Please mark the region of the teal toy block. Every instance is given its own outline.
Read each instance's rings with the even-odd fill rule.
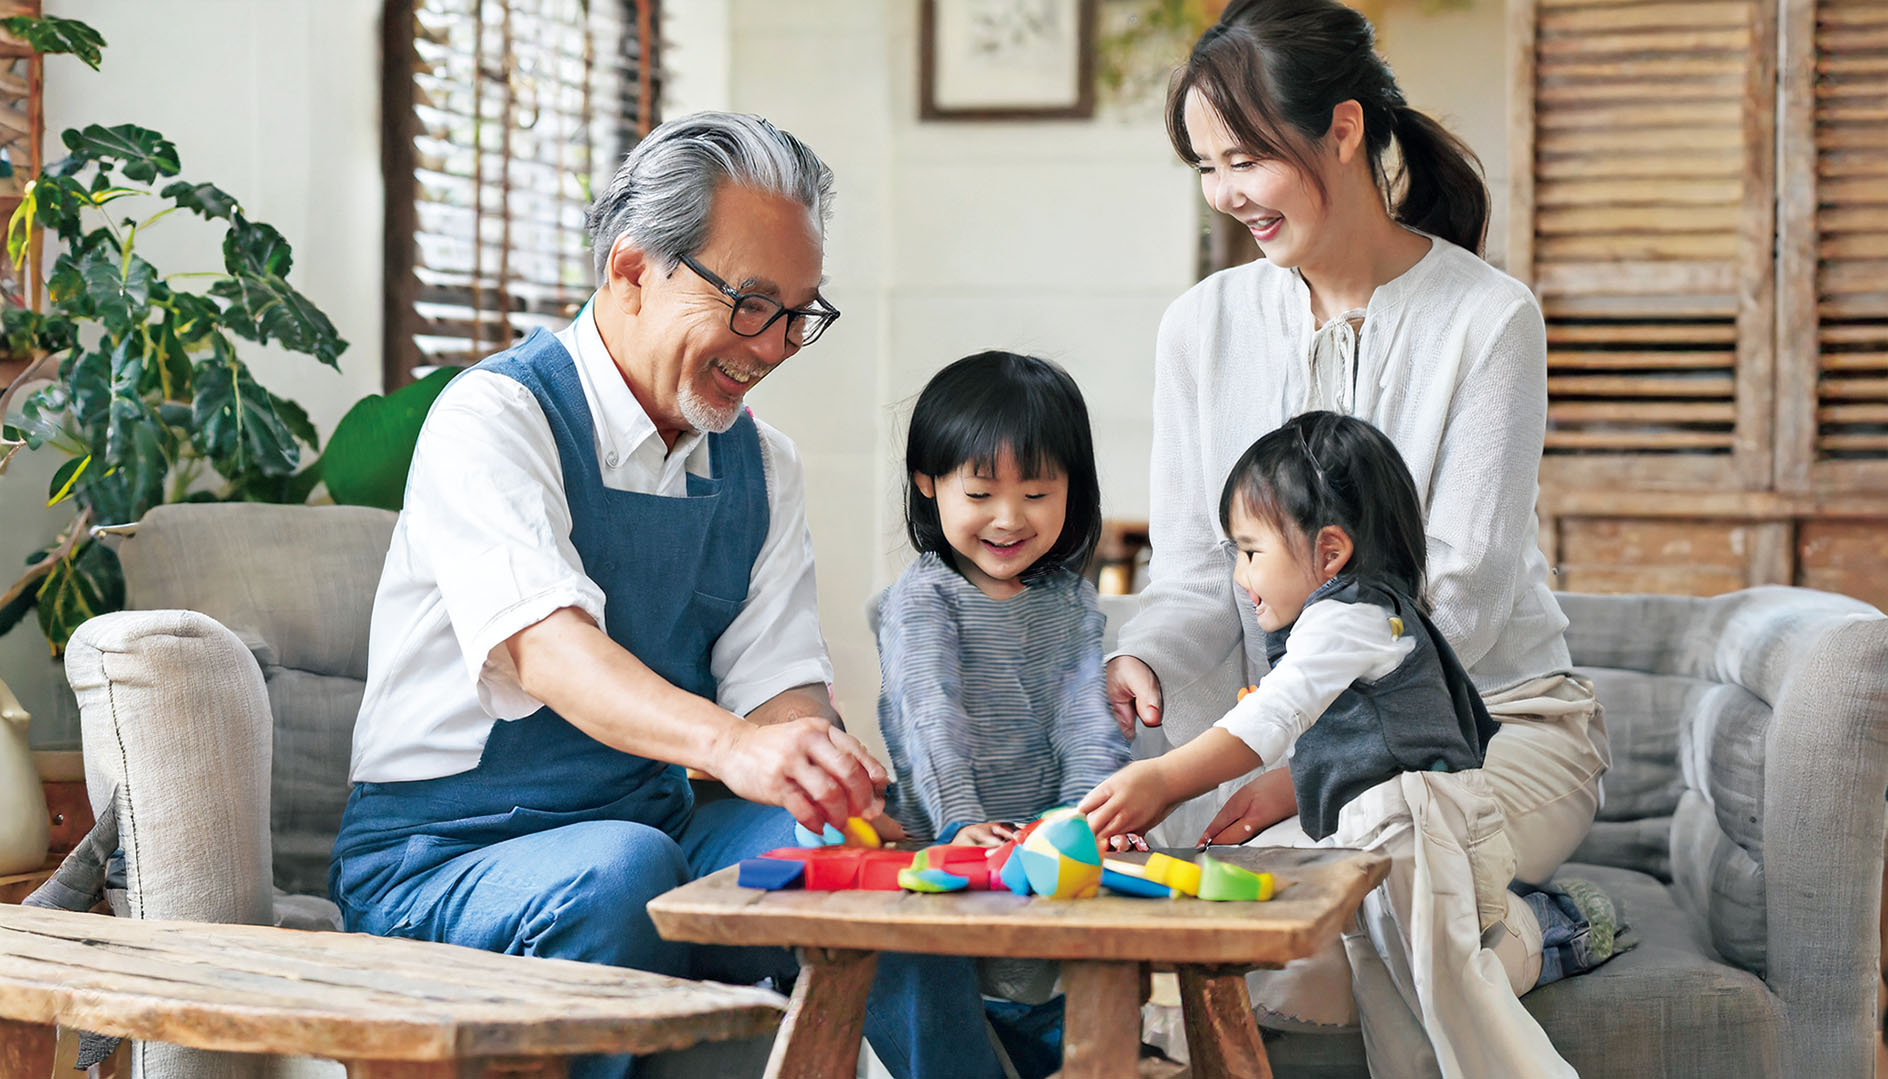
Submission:
[[[824,826],[823,833],[817,834],[796,823],[794,829],[795,842],[798,846],[808,848],[844,844],[845,836],[829,823]]]
[[[1103,865],[1100,886],[1124,895],[1149,898],[1171,898],[1176,894],[1173,889],[1165,885]]]
[[[911,868],[898,871],[898,883],[904,890],[925,893],[940,893],[965,890],[969,883],[967,878],[939,869],[927,869]]]

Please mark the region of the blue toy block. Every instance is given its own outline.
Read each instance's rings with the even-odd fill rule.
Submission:
[[[737,882],[739,886],[767,890],[779,890],[800,886],[806,865],[803,861],[761,857],[739,861]]]
[[[1101,886],[1128,896],[1154,898],[1170,898],[1175,894],[1172,888],[1162,884],[1115,870],[1104,865],[1101,878]]]

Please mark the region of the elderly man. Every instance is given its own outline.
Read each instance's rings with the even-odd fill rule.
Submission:
[[[660,940],[643,909],[647,900],[694,877],[790,841],[794,818],[811,827],[879,813],[887,775],[832,713],[798,459],[791,442],[743,409],[744,394],[838,319],[819,291],[832,174],[803,143],[756,117],[707,112],[664,124],[635,147],[590,216],[601,286],[573,323],[554,334],[540,331],[454,380],[427,416],[374,607],[368,683],[353,739],[351,795],[331,867],[331,890],[352,930],[738,981],[792,977],[792,959],[779,949],[699,949]],[[996,1074],[968,961],[888,956],[875,987],[866,1029],[882,1059],[899,1074]],[[684,766],[712,772],[740,797],[694,806]],[[573,1075],[624,1075],[628,1060],[585,1060]]]

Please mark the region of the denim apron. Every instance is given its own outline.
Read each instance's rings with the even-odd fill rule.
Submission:
[[[718,686],[709,666],[712,647],[740,609],[770,521],[758,429],[745,411],[727,433],[707,435],[712,479],[688,474],[686,498],[610,490],[601,481],[590,409],[573,358],[555,336],[542,330],[474,367],[514,379],[534,393],[554,435],[573,524],[571,538],[585,572],[604,592],[608,635],[674,686],[713,701]],[[603,746],[547,707],[523,719],[494,722],[478,765],[468,772],[418,781],[357,784],[349,797],[331,869],[331,891],[346,911],[367,909],[392,886],[471,850],[565,825],[598,820],[632,821],[679,838],[692,816],[692,794],[682,768]],[[373,932],[399,931],[397,924],[375,925],[372,917],[353,927]]]

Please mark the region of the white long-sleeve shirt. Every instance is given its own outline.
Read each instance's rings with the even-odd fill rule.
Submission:
[[[473,370],[454,381],[435,401],[416,444],[405,499],[377,590],[370,632],[368,681],[353,737],[351,781],[381,782],[426,779],[467,771],[477,765],[493,722],[530,716],[542,705],[520,687],[504,641],[563,607],[580,608],[606,630],[610,620],[634,619],[635,610],[605,610],[603,591],[586,574],[573,544],[559,453],[541,407],[531,391],[506,375]],[[722,708],[743,715],[785,689],[833,680],[818,621],[812,547],[805,516],[804,484],[797,452],[786,437],[757,419],[770,514],[769,527],[740,611],[713,647],[710,662]],[[709,442],[690,431],[668,449],[613,363],[587,307],[556,337],[572,355],[589,404],[602,483],[612,489],[671,497],[685,497],[688,474],[709,475]]]
[[[1404,274],[1374,290],[1356,347],[1339,349],[1337,359],[1355,365],[1333,381],[1355,387],[1349,411],[1386,431],[1409,467],[1424,511],[1432,617],[1483,695],[1571,667],[1563,632],[1567,623],[1547,585],[1547,566],[1537,546],[1535,507],[1546,410],[1545,331],[1538,305],[1526,287],[1453,244],[1434,239],[1431,250]],[[1216,273],[1174,301],[1163,318],[1157,343],[1150,529],[1153,556],[1144,608],[1121,631],[1116,653],[1138,656],[1170,687],[1192,682],[1240,643],[1242,622],[1217,521],[1219,493],[1231,466],[1252,442],[1311,404],[1310,351],[1316,328],[1306,285],[1296,273],[1261,261]],[[1248,654],[1264,664],[1256,628],[1247,617]]]
[[[1415,638],[1391,631],[1392,612],[1376,604],[1342,602],[1325,599],[1308,604],[1291,627],[1290,650],[1260,683],[1214,724],[1242,740],[1268,766],[1286,757],[1293,744],[1353,682],[1378,680],[1392,673],[1415,649]]]

